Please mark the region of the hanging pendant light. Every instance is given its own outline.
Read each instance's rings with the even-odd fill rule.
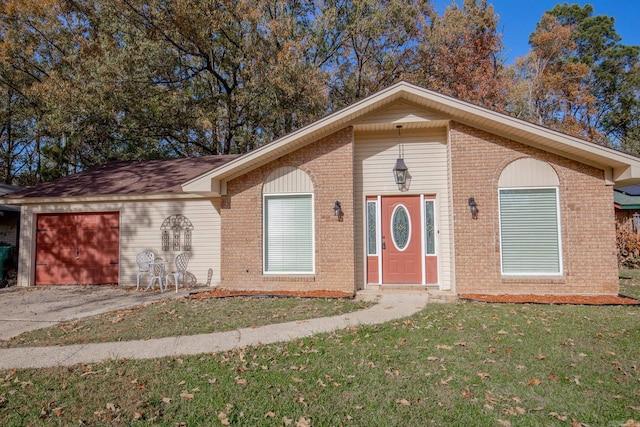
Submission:
[[[401,190],[405,189],[407,177],[408,169],[403,159],[402,153],[401,134],[400,136],[402,125],[396,126],[398,133],[398,157],[396,161],[395,167],[393,168],[394,178],[396,183]]]

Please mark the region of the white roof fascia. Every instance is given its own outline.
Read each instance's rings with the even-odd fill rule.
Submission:
[[[10,199],[0,199],[2,204],[13,205],[50,204],[102,203],[117,202],[155,201],[180,199],[183,200],[207,199],[217,196],[212,193],[200,194],[188,193],[157,193],[155,194],[112,195],[76,196],[52,197],[30,197]]]

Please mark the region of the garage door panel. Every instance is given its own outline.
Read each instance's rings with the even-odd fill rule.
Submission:
[[[118,283],[119,263],[119,213],[115,212],[105,213],[43,214],[38,216],[37,221],[36,248],[36,284],[109,284]]]
[[[77,284],[70,269],[56,265],[36,265],[36,284],[43,285],[72,284]]]

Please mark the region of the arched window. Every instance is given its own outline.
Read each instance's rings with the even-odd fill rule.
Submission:
[[[557,174],[548,163],[531,158],[523,158],[514,161],[503,170],[498,183],[499,193],[500,233],[502,274],[507,275],[562,275],[562,251],[560,225],[559,190],[559,182]]]
[[[267,179],[263,187],[263,265],[264,274],[312,274],[314,270],[314,244],[313,185],[309,176],[302,170],[292,167],[282,167],[272,172]]]
[[[187,217],[178,214],[167,217],[163,222],[161,226],[162,236],[162,247],[163,251],[169,251],[170,249],[174,251],[190,251],[191,249],[193,225]]]

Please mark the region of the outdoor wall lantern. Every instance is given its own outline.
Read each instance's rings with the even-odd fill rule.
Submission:
[[[637,212],[633,214],[632,225],[633,223],[633,231],[638,232],[639,229],[640,231],[640,213]]]
[[[473,219],[477,219],[478,213],[477,203],[475,201],[473,197],[472,197],[468,199],[468,203],[470,210],[471,215]]]
[[[343,220],[343,212],[341,208],[341,204],[339,201],[335,201],[333,209],[334,213],[334,216],[337,216],[339,221],[342,222]]]
[[[405,191],[406,189],[407,177],[408,169],[403,159],[403,153],[400,134],[402,126],[399,125],[395,127],[398,129],[398,157],[395,166],[393,170],[395,181],[401,191]]]

